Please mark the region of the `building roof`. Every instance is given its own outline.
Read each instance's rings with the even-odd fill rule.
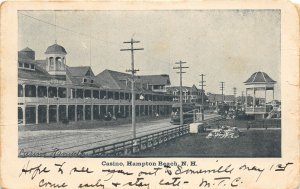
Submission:
[[[90,66],[80,66],[76,67],[67,67],[67,68],[72,76],[75,77],[83,77],[87,75],[94,77],[94,72],[93,74],[92,70]]]
[[[139,76],[141,80],[142,79],[145,82],[151,85],[169,85],[171,84],[170,81],[169,75],[165,74],[161,74],[163,75],[143,75]]]
[[[18,78],[26,79],[39,80],[45,81],[46,80],[50,80],[52,78],[50,74],[33,61],[26,60],[20,59],[19,58],[18,62],[23,63],[30,63],[35,65],[35,70],[32,70],[18,69]]]
[[[34,60],[35,58],[35,51],[34,51],[31,49],[27,47],[25,48],[20,51],[18,51],[18,59],[27,59]]]
[[[66,71],[67,79],[69,82],[76,85],[87,86],[93,87],[102,88],[99,84],[95,82],[93,83],[83,83],[83,79],[90,70],[91,76],[91,78],[95,81],[94,75],[89,66],[86,67],[66,67]],[[88,75],[89,77],[89,74]]]
[[[127,88],[126,83],[124,84],[125,83],[121,81],[122,79],[126,80],[128,78],[132,76],[130,75],[125,73],[109,70],[107,69],[96,75],[96,82],[102,86],[102,87],[110,89],[125,89]]]
[[[122,72],[114,71],[106,69],[100,73],[95,77],[96,82],[104,88],[110,89],[123,90],[131,90],[131,82],[128,80],[131,78],[131,74],[124,73]],[[154,92],[152,91],[147,89],[146,86],[146,82],[143,78],[143,76],[136,76],[135,86],[134,87],[137,92],[152,93]]]
[[[35,52],[33,50],[28,47],[27,47],[23,49],[22,48],[21,52]]]
[[[194,84],[192,87],[184,86],[182,86],[182,90],[185,91],[195,92],[198,91],[202,91],[202,89],[198,89]],[[166,90],[170,91],[174,91],[175,90],[180,91],[180,86],[171,86],[166,88],[168,89]]]
[[[251,75],[249,79],[244,82],[246,84],[274,84],[277,82],[275,81],[271,78],[264,72],[258,71],[260,72],[256,72]]]
[[[45,54],[67,54],[66,50],[65,49],[65,48],[60,45],[56,44],[52,44],[54,45],[49,46],[46,51]]]

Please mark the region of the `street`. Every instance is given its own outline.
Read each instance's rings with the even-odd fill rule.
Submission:
[[[52,150],[58,149],[62,152],[69,153],[97,147],[122,141],[127,140],[132,138],[132,131],[131,124],[127,124],[123,125],[120,125],[101,127],[93,129],[67,130],[56,130],[24,131],[19,131],[19,151],[21,150],[25,152],[36,153],[50,153],[54,151]],[[166,118],[168,119],[163,119],[140,123],[136,124],[137,137],[165,130],[179,126],[170,124],[170,118]],[[211,114],[209,115],[205,115],[205,119],[209,119],[215,117],[215,114]]]

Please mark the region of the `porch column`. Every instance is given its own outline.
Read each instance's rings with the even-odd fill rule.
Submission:
[[[68,121],[68,105],[66,105],[66,118]]]
[[[108,105],[105,105],[106,115],[108,112]]]
[[[266,109],[267,97],[267,87],[265,87],[265,101],[264,105],[265,111],[266,113]]]
[[[91,120],[95,119],[94,118],[93,114],[94,106],[95,105],[91,105]]]
[[[273,90],[273,101],[274,99],[274,86],[272,92]]]
[[[98,120],[100,120],[101,116],[100,118],[101,109],[101,105],[97,105],[99,106],[98,111]],[[100,100],[100,97],[99,98]]]
[[[22,92],[23,90],[22,96],[25,97],[25,84],[22,84]]]
[[[23,117],[23,125],[26,125],[26,111],[25,113],[26,109],[26,106],[24,104],[23,109],[23,113],[22,111]]]
[[[70,96],[71,98],[70,91],[70,90],[67,86],[66,89],[66,96],[67,100],[66,98],[67,103],[68,103]],[[67,105],[66,104],[66,106],[67,106]]]
[[[49,86],[46,86],[47,99],[48,97],[49,99]]]
[[[85,120],[85,108],[86,108],[84,104],[83,106],[83,120]]]
[[[49,124],[49,105],[47,105],[46,110],[46,123]],[[48,88],[48,87],[47,86],[47,88]]]
[[[36,89],[36,99],[38,96],[38,85],[35,85]]]
[[[35,123],[38,124],[38,105],[36,105],[35,110],[36,108],[35,113],[35,117],[36,119]]]
[[[246,91],[245,94],[246,92],[245,97],[246,97],[243,105],[244,105],[245,109],[246,112],[247,104],[247,100],[248,94],[247,93],[247,89],[246,87]]]
[[[255,112],[255,97],[256,99],[255,94],[255,88],[253,86],[253,112]]]
[[[59,120],[59,105],[57,105],[56,108],[56,121],[58,124]]]
[[[75,122],[77,122],[77,106],[79,106],[75,104]]]

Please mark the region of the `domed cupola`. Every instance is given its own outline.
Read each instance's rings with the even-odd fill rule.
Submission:
[[[49,46],[46,51],[45,54],[61,54],[66,55],[67,53],[65,49],[65,48],[60,45],[56,44],[52,44],[54,45]]]
[[[66,57],[65,57],[67,53],[65,49],[65,48],[60,45],[56,44],[52,44],[54,45],[49,46],[46,51],[45,54],[47,59],[46,70],[47,70],[49,74],[54,75],[60,77],[65,77],[66,73]]]

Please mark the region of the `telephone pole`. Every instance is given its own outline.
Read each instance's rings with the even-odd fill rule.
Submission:
[[[207,81],[204,81],[203,77],[206,75],[202,74],[201,75],[200,74],[201,78],[200,84],[202,92],[201,93],[201,106],[202,104],[201,108],[202,118],[202,122],[204,119],[204,88],[203,87],[207,85],[203,85],[205,84],[203,83]]]
[[[235,87],[233,87],[234,100],[234,104],[237,110],[237,97],[236,96],[237,92],[237,88]]]
[[[125,71],[127,72],[131,72],[131,85],[132,107],[132,123],[133,139],[136,138],[136,133],[135,112],[135,93],[134,89],[135,75],[136,72],[140,70],[136,69],[135,70],[134,63],[134,51],[139,50],[144,50],[144,48],[135,48],[134,49],[133,44],[138,43],[140,43],[140,41],[136,41],[132,38],[131,37],[131,41],[122,42],[125,43],[130,43],[131,45],[132,46],[128,49],[120,49],[120,51],[131,51],[131,69]]]
[[[243,111],[244,105],[244,91],[242,91],[242,95],[241,106],[242,104],[241,108]]]
[[[222,81],[221,83],[220,81],[221,85],[220,89],[222,92],[222,112],[224,109],[224,83],[226,83]]]
[[[173,69],[179,69],[179,72],[175,72],[180,74],[180,124],[182,127],[183,123],[183,110],[182,99],[183,101],[182,96],[182,74],[187,72],[183,72],[183,69],[188,68],[190,67],[185,67],[181,65],[186,63],[187,62],[178,61],[180,62],[175,62],[175,64],[179,64],[179,66],[177,67],[173,67]]]

